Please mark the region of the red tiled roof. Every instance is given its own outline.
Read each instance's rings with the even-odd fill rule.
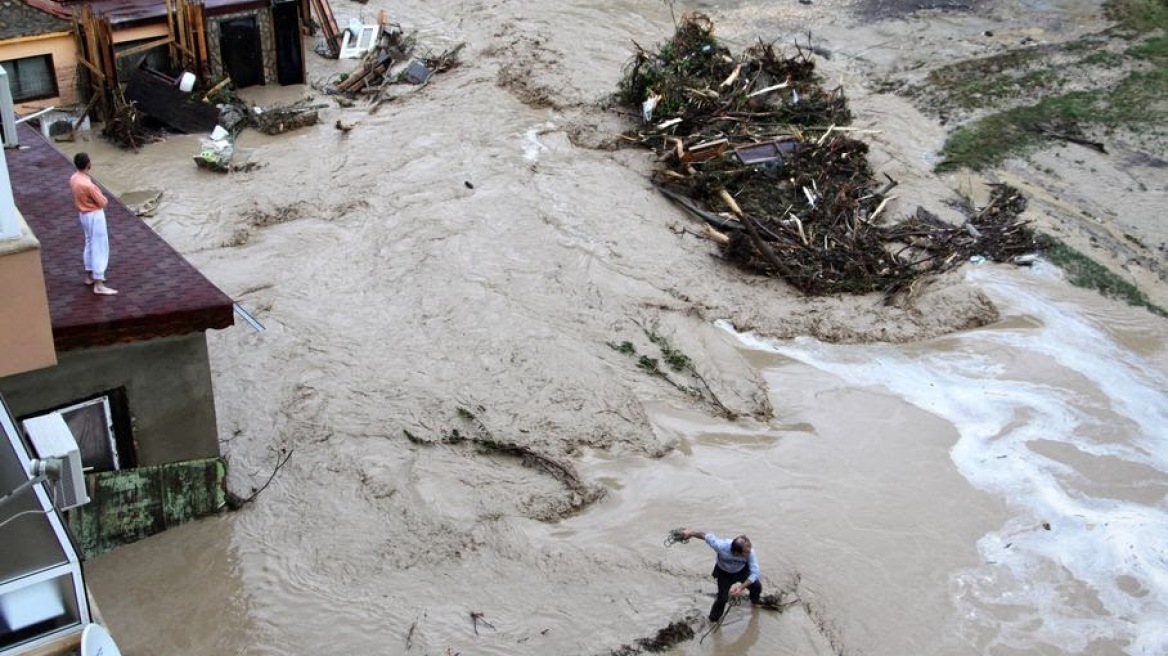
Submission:
[[[16,204],[39,241],[55,345],[58,351],[142,340],[228,327],[234,323],[233,302],[109,191],[102,189],[110,200],[106,213],[110,236],[111,259],[107,277],[120,294],[116,296],[97,296],[83,282],[84,272],[81,257],[84,239],[67,181],[76,167],[35,129],[23,123],[18,128],[21,148],[7,150],[7,162]]]

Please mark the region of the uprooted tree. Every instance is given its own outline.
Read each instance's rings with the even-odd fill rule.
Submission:
[[[684,15],[673,37],[654,54],[640,47],[626,66],[615,100],[642,115],[642,128],[623,135],[623,140],[653,149],[662,163],[652,177],[663,193],[706,222],[707,236],[721,243],[725,257],[753,271],[778,276],[808,295],[899,291],[923,275],[948,271],[976,255],[1001,262],[1041,248],[1034,234],[1019,217],[1027,202],[1018,191],[1006,186],[995,187],[988,206],[970,213],[964,225],[953,225],[920,207],[909,219],[893,223],[881,216],[896,181],[876,179],[867,162],[868,145],[852,137],[851,113],[842,90],[822,88],[811,53],[796,45],[796,55],[786,58],[771,44],[760,42],[737,56],[717,42],[712,21],[700,12]]]

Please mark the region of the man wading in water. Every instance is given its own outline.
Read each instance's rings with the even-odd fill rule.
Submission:
[[[711,533],[682,529],[682,542],[694,537],[702,539],[716,552],[717,556],[712,575],[717,581],[718,592],[708,617],[711,622],[718,622],[721,618],[730,595],[739,596],[749,591],[751,603],[759,604],[762,587],[757,558],[750,541],[744,534],[731,539],[722,539]]]

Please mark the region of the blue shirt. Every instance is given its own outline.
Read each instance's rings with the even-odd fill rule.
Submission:
[[[721,539],[711,533],[707,533],[704,540],[717,554],[716,566],[727,573],[735,573],[740,571],[745,567],[749,566],[750,573],[747,582],[751,584],[759,580],[760,572],[755,550],[752,548],[747,557],[731,554],[732,539]]]

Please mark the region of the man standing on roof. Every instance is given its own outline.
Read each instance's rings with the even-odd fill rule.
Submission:
[[[79,219],[84,231],[85,240],[83,259],[86,272],[85,284],[93,286],[93,293],[100,295],[114,295],[119,292],[105,285],[105,274],[109,259],[109,245],[106,219],[104,210],[109,202],[88,174],[92,167],[90,158],[87,153],[81,152],[74,155],[74,163],[77,170],[70,178],[70,185],[75,205],[79,213]]]
[[[712,574],[717,581],[718,592],[708,617],[710,621],[716,622],[721,618],[730,595],[739,596],[749,591],[751,603],[759,603],[762,588],[757,557],[748,536],[740,535],[732,539],[722,539],[711,533],[682,529],[682,541],[695,537],[705,541],[717,554],[716,562]]]

